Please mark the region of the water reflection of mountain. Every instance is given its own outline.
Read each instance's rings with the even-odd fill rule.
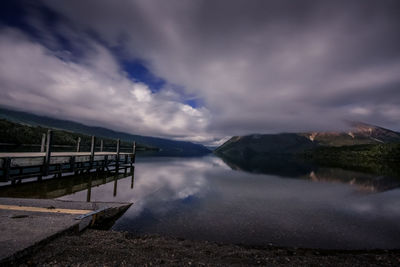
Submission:
[[[315,166],[311,163],[303,162],[293,157],[285,155],[267,156],[263,156],[258,155],[244,158],[242,157],[232,157],[220,156],[223,161],[230,167],[235,170],[240,170],[249,172],[254,173],[260,173],[276,175],[286,177],[297,177],[306,175],[315,169]]]
[[[353,185],[362,191],[375,192],[381,192],[400,187],[400,177],[386,175],[375,171],[374,173],[361,172],[357,170],[345,169],[335,166],[331,167],[327,166],[321,166],[314,162],[311,162],[291,156],[283,155],[258,155],[251,157],[228,157],[220,156],[225,163],[234,170],[239,170],[254,173],[259,173],[273,175],[277,175],[283,177],[308,179],[313,181],[330,182],[339,182]]]
[[[134,174],[134,168],[124,168],[121,173],[116,174],[108,172],[98,173],[94,173],[72,176],[67,176],[59,178],[45,179],[47,180],[26,182],[14,185],[0,186],[0,197],[27,198],[49,199],[58,198],[62,196],[69,195],[80,191],[87,190],[87,200],[89,203],[91,196],[91,188],[112,182],[114,182],[114,190],[113,194],[116,195],[117,191],[117,181],[126,177],[132,176],[131,188],[133,188]]]
[[[398,178],[387,176],[377,176],[373,174],[361,173],[361,172],[346,170],[335,168],[318,168],[318,171],[312,171],[306,178],[313,180],[311,181],[328,182],[337,182],[350,184],[356,186],[359,190],[369,192],[381,192],[389,190],[400,187],[400,179]]]

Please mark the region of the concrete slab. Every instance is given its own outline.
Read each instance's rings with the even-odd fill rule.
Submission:
[[[129,208],[132,203],[114,203],[92,202],[78,202],[55,200],[26,199],[0,198],[0,207],[10,206],[11,209],[0,209],[0,264],[9,261],[15,257],[19,257],[24,255],[43,244],[48,240],[67,231],[81,231],[95,221],[104,218],[109,218],[117,215]],[[85,210],[90,212],[84,214],[75,212]],[[24,208],[18,210],[11,207],[20,206]],[[62,212],[53,212],[58,209]],[[28,207],[36,207],[31,210]]]

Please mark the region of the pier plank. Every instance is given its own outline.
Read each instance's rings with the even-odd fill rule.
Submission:
[[[75,162],[89,162],[90,160],[90,155],[85,155],[87,156],[76,156],[75,158]]]
[[[44,161],[44,157],[17,157],[15,158],[11,158],[10,167],[26,167],[43,165]]]
[[[94,156],[94,161],[101,161],[105,160],[105,155],[96,155],[98,156]]]
[[[23,211],[40,212],[53,213],[57,213],[76,214],[80,214],[78,215],[86,214],[92,211],[92,210],[73,209],[53,208],[47,208],[28,206],[24,206],[8,205],[4,205],[0,204],[0,210],[6,210]]]
[[[69,163],[71,157],[67,156],[52,156],[50,160],[50,164],[62,164]]]

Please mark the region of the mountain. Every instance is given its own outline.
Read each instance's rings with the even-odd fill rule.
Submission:
[[[239,156],[243,158],[250,158],[256,155],[266,155],[289,154],[297,153],[314,148],[317,144],[305,136],[293,133],[286,133],[282,134],[256,134],[245,136],[234,136],[214,151],[218,155],[232,156],[236,157]]]
[[[363,123],[352,123],[348,132],[321,132],[270,134],[257,134],[233,137],[215,150],[214,153],[221,158],[233,169],[242,170],[250,172],[271,174],[275,175],[293,177],[307,174],[321,166],[332,168],[338,168],[366,173],[370,173],[381,176],[400,177],[400,134],[394,131]]]
[[[376,126],[360,122],[350,122],[350,129],[346,132],[312,132],[300,134],[308,138],[312,141],[318,143],[319,145],[336,146],[343,146],[352,145],[389,143],[396,142],[400,142],[400,133],[391,130]]]
[[[71,121],[57,119],[44,116],[35,115],[30,113],[0,108],[0,118],[6,119],[6,120],[34,126],[40,126],[50,128],[63,130],[86,135],[93,135],[100,137],[111,139],[121,139],[121,141],[130,142],[135,141],[143,146],[148,147],[159,148],[160,151],[156,152],[151,152],[155,155],[160,156],[195,156],[204,155],[211,152],[207,148],[202,145],[189,142],[172,140],[161,138],[137,135],[114,131],[103,127],[94,127]]]
[[[230,155],[239,155],[245,158],[254,155],[269,154],[292,154],[301,153],[322,146],[336,147],[369,144],[383,144],[400,142],[400,133],[380,127],[359,122],[352,122],[349,131],[345,132],[319,132],[297,133],[267,134],[256,134],[244,136],[237,136],[233,137],[215,150],[216,154],[229,156]]]

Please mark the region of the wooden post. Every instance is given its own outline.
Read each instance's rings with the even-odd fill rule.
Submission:
[[[95,136],[92,136],[91,141],[91,149],[90,154],[91,152],[90,159],[90,165],[89,172],[92,169],[93,165],[94,157],[95,147],[95,143],[96,139]]]
[[[41,145],[41,149],[40,152],[45,152],[45,145],[46,139],[46,135],[44,132],[42,135]]]
[[[42,134],[41,147],[40,152],[45,152],[46,136],[46,134],[44,133]],[[41,181],[42,179],[42,175],[38,175],[37,180],[37,181]],[[44,172],[43,167],[44,166],[40,167],[40,172],[42,173]]]
[[[70,171],[73,172],[74,172],[75,168],[75,156],[71,156],[70,159],[70,163],[69,161],[70,167]]]
[[[100,142],[100,152],[103,152],[103,138]]]
[[[134,163],[135,162],[136,148],[136,141],[134,141],[133,144],[133,150],[131,160],[131,167],[133,162]]]
[[[119,168],[120,152],[120,139],[117,140],[116,155],[116,172],[119,172]]]
[[[57,172],[57,177],[60,178],[62,177],[62,166],[63,165],[59,164],[56,166],[57,170],[58,174]]]
[[[116,173],[114,179],[114,187],[113,196],[115,197],[117,194],[117,185],[118,177],[118,173]]]
[[[135,167],[133,167],[135,166],[131,167],[131,189],[135,188],[134,187],[134,173]]]
[[[105,158],[104,158],[102,171],[104,172],[106,167],[108,166],[108,155],[105,155]]]
[[[44,176],[47,176],[49,172],[49,168],[51,156],[52,137],[53,134],[51,130],[48,130],[47,135],[46,146],[46,150],[44,166],[44,170],[43,172]]]
[[[89,180],[87,186],[87,197],[86,201],[89,202],[91,201],[91,195],[92,181],[92,177],[90,174]]]
[[[78,137],[77,144],[76,152],[80,152],[80,145],[81,139],[82,138]]]
[[[4,172],[4,178],[7,182],[8,180],[10,175],[10,171],[11,159],[10,157],[7,157],[4,162],[3,165],[4,163],[3,167],[4,166],[3,168]]]

